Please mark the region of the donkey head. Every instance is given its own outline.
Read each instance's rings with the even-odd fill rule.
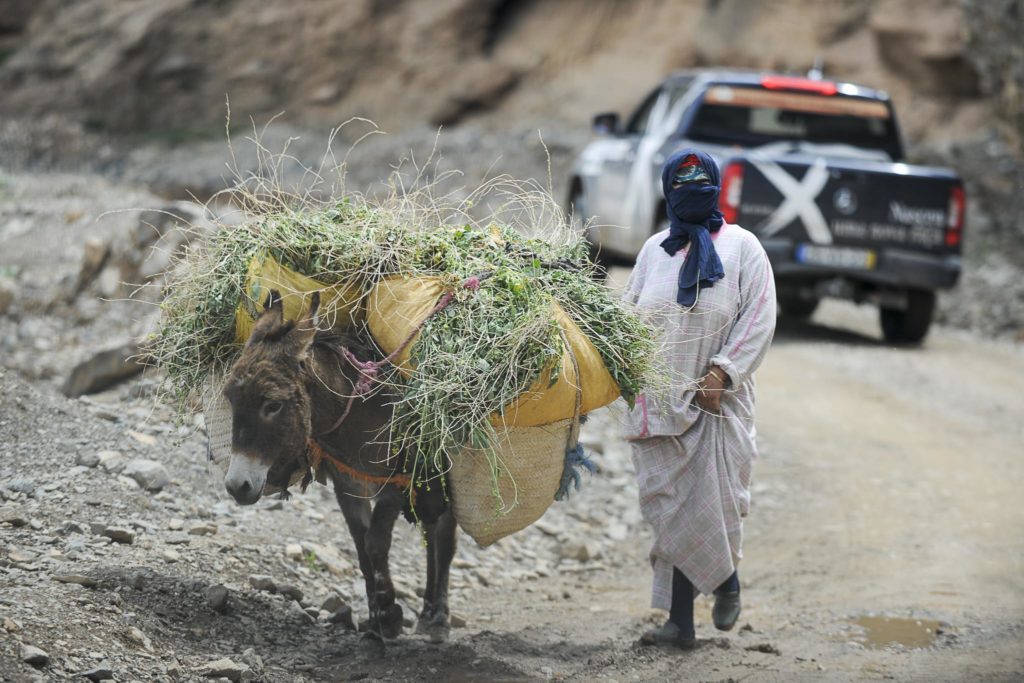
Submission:
[[[269,474],[287,477],[304,455],[311,428],[311,404],[306,382],[310,353],[316,332],[319,293],[313,293],[309,313],[297,320],[285,321],[281,296],[277,291],[272,290],[240,356],[229,372],[225,383],[224,394],[232,408],[232,454],[224,485],[238,503],[249,506],[260,499]]]

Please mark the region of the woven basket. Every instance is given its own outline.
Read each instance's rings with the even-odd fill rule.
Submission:
[[[212,473],[222,481],[226,475],[232,454],[232,412],[230,404],[222,394],[223,376],[210,381],[202,394],[204,417],[208,439],[208,461]],[[304,475],[303,470],[292,474],[289,486],[294,486],[300,483]],[[267,483],[262,495],[269,495],[280,492],[282,488]]]
[[[562,476],[567,445],[574,420],[568,419],[536,427],[513,427],[499,428],[495,451],[498,470],[496,496],[491,460],[484,451],[467,448],[453,459],[449,477],[452,492],[454,513],[460,527],[481,546],[487,546],[502,538],[522,529],[539,519],[553,502]]]

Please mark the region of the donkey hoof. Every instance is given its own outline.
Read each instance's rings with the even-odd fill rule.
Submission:
[[[429,642],[435,644],[440,644],[445,643],[449,640],[450,630],[450,625],[446,623],[442,624],[431,624],[427,626],[425,635],[427,635]]]
[[[371,631],[362,634],[359,640],[358,647],[359,656],[364,659],[379,659],[383,657],[385,653],[385,646],[384,642],[378,634]]]
[[[428,636],[429,642],[437,644],[447,642],[450,632],[450,623],[448,617],[443,612],[438,610],[430,611],[424,610],[417,621],[416,630],[416,634]]]
[[[401,606],[397,604],[393,604],[381,610],[377,617],[377,622],[381,636],[386,639],[392,639],[396,638],[402,633],[403,627],[403,612]]]

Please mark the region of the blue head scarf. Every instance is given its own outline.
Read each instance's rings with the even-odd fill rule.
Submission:
[[[696,302],[698,287],[712,287],[714,282],[724,277],[724,270],[709,234],[718,231],[724,222],[718,204],[721,181],[718,166],[710,156],[693,148],[684,148],[672,156],[665,164],[662,171],[662,182],[670,228],[669,236],[659,245],[671,256],[688,244],[692,244],[679,271],[677,301],[682,306],[690,307]],[[685,163],[690,156],[694,156],[700,167],[689,171],[702,171],[709,183],[677,182],[677,171],[682,171],[689,165]]]

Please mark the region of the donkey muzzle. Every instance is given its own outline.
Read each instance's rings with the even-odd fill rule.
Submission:
[[[266,481],[269,467],[254,461],[247,457],[236,454],[232,456],[228,470],[224,480],[225,488],[240,505],[250,505],[255,503],[261,498]]]

